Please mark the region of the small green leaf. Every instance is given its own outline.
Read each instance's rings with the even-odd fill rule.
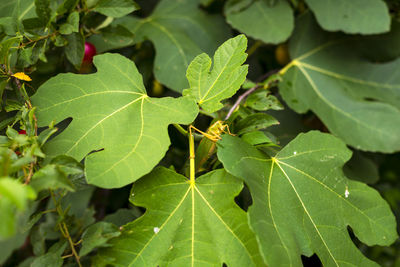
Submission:
[[[3,64],[8,65],[10,53],[9,52],[10,48],[15,45],[18,45],[21,40],[21,38],[19,37],[13,37],[2,41],[0,44],[0,64]]]
[[[26,32],[37,36],[38,35],[45,35],[47,34],[46,30],[45,32],[46,24],[40,19],[36,17],[35,18],[31,18],[23,20],[22,23],[24,27],[24,31]]]
[[[247,97],[245,104],[253,109],[260,111],[266,111],[271,109],[274,110],[281,110],[285,108],[283,106],[276,97],[269,92],[265,90],[261,90],[253,93]]]
[[[58,47],[62,47],[68,44],[68,42],[65,38],[65,37],[61,35],[57,35],[54,41],[54,45]]]
[[[236,124],[235,125],[235,133],[239,135],[250,132],[256,130],[261,130],[270,127],[270,126],[279,124],[279,123],[275,118],[270,115],[263,113],[256,113],[248,116],[242,119]]]
[[[255,145],[267,143],[272,143],[271,139],[265,135],[266,134],[261,131],[253,131],[243,134],[241,138],[246,142],[252,145]]]
[[[88,75],[61,74],[51,79],[41,86],[32,98],[34,105],[38,107],[37,114],[39,126],[46,126],[53,120],[57,122],[69,117],[73,118],[71,124],[61,134],[45,144],[44,149],[47,155],[51,157],[62,154],[74,157],[78,162],[86,157],[85,161],[87,182],[103,187],[111,188],[124,186],[138,179],[152,169],[164,155],[170,143],[167,130],[168,125],[172,123],[191,123],[199,111],[193,99],[185,97],[175,99],[170,97],[160,98],[151,98],[147,96],[143,83],[142,78],[133,62],[119,54],[105,54],[94,57],[94,63],[97,68],[97,73]]]
[[[72,64],[77,69],[79,69],[81,65],[84,55],[84,46],[85,40],[83,36],[79,33],[73,33],[64,37],[66,38],[66,39],[68,43],[65,47],[65,53],[67,58]]]
[[[22,184],[16,180],[8,177],[0,177],[0,209],[1,213],[0,228],[0,240],[7,239],[11,237],[16,233],[17,221],[19,211],[25,211],[28,205],[28,201],[33,199],[37,196],[30,186]]]
[[[391,20],[388,7],[384,1],[380,0],[339,0],[335,1],[325,0],[305,0],[305,1],[313,12],[322,28],[328,31],[343,31],[346,33],[354,34],[358,33],[363,34],[374,34],[386,32],[390,30],[390,26]]]
[[[41,267],[45,266],[60,267],[63,265],[64,259],[61,257],[68,244],[66,240],[61,240],[52,246],[47,253],[43,255],[38,257],[32,262],[30,266],[33,267]]]
[[[276,44],[283,42],[289,38],[294,27],[294,18],[292,9],[287,1],[280,0],[274,5],[270,5],[264,0],[259,0],[253,1],[250,5],[248,0],[242,1],[231,0],[226,2],[225,11],[227,22],[232,25],[232,27],[244,33],[249,36],[267,43]]]
[[[21,183],[14,179],[7,177],[1,177],[0,180],[0,195],[2,198],[10,200],[12,204],[13,204],[20,210],[25,210],[25,209],[27,205],[27,201],[30,199],[34,199],[36,196],[35,192],[33,191],[31,187],[26,185],[22,185]]]
[[[45,242],[46,236],[43,230],[43,228],[37,225],[31,229],[29,239],[32,246],[32,248],[33,254],[37,256],[44,255],[46,251],[46,246]]]
[[[7,221],[14,216],[16,217],[15,231],[15,235],[4,240],[0,240],[0,248],[1,246],[0,255],[0,264],[3,264],[12,253],[15,249],[16,250],[21,247],[26,241],[27,235],[28,237],[28,232],[24,232],[25,228],[31,229],[30,227],[26,227],[30,216],[36,209],[37,205],[33,204],[28,209],[23,212],[16,212],[15,207],[11,207],[10,214],[7,213],[7,209],[2,208],[1,199],[0,201],[0,206],[1,216],[0,225],[4,224]],[[0,232],[3,230],[1,225],[0,227]],[[12,232],[8,232],[9,235]]]
[[[213,67],[211,71],[212,62],[210,57],[204,53],[196,57],[190,64],[187,70],[186,76],[190,85],[190,89],[184,90],[183,95],[189,95],[195,98],[201,107],[207,112],[214,112],[222,108],[221,100],[231,97],[238,90],[245,80],[248,70],[248,65],[242,65],[245,61],[247,57],[245,51],[247,47],[247,39],[243,34],[231,39],[230,39],[220,46],[215,53],[214,58]]]
[[[352,231],[359,240],[367,245],[389,245],[397,239],[395,219],[388,205],[382,198],[377,191],[362,183],[348,179],[343,175],[342,168],[345,162],[350,159],[351,152],[341,140],[331,135],[314,131],[304,134],[300,134],[274,157],[268,156],[237,137],[225,135],[219,143],[217,156],[229,173],[244,180],[250,190],[254,202],[248,211],[250,224],[256,235],[267,264],[271,266],[301,266],[301,255],[310,256],[315,252],[324,266],[378,266],[360,252],[352,241],[347,226],[351,227]]]
[[[185,77],[185,74],[189,64],[193,58],[203,52],[210,54],[214,52],[221,43],[229,37],[229,30],[222,17],[217,15],[210,15],[200,9],[198,0],[161,0],[151,15],[151,16],[141,19],[129,16],[117,20],[114,24],[120,24],[131,31],[135,36],[135,40],[138,44],[149,38],[153,43],[156,50],[156,54],[154,64],[154,75],[158,81],[175,91],[179,92],[188,87],[188,83]]]
[[[99,53],[128,46],[134,44],[134,34],[130,31],[124,27],[120,25],[111,25],[103,29],[102,29],[100,34],[96,34],[91,36],[88,41],[95,45],[96,49]]]
[[[62,171],[58,165],[49,164],[42,168],[33,175],[30,185],[35,189],[36,193],[46,189],[65,189],[69,191],[74,191],[74,186],[68,178],[65,172]]]
[[[52,11],[50,7],[50,0],[35,0],[36,13],[40,20],[46,25],[50,20],[52,16]]]
[[[112,265],[131,266],[198,266],[203,265],[220,266],[224,263],[231,267],[240,266],[264,266],[254,235],[248,227],[246,213],[235,204],[234,197],[241,191],[243,184],[222,169],[210,172],[196,179],[195,185],[191,185],[187,178],[168,169],[160,167],[133,185],[131,200],[134,205],[146,207],[147,211],[143,216],[131,223],[123,226],[122,235],[110,241],[112,246],[99,252],[99,256],[103,262],[107,262]]]
[[[77,12],[74,12],[70,13],[67,19],[67,22],[61,25],[59,31],[61,34],[68,35],[74,32],[79,32],[79,13]]]
[[[106,16],[113,17],[115,18],[122,17],[130,13],[139,9],[139,6],[132,0],[100,0],[97,4],[93,10],[102,14]]]
[[[51,164],[55,164],[56,165],[64,172],[68,175],[78,175],[83,174],[83,164],[82,164],[73,158],[65,155],[61,155],[57,156],[51,160]]]
[[[7,35],[11,36],[16,35],[17,29],[16,24],[13,18],[11,17],[0,17],[0,32],[4,32]]]
[[[116,237],[121,234],[118,227],[111,223],[105,222],[99,222],[95,224],[88,227],[82,235],[82,246],[79,252],[80,257],[84,256],[90,253],[93,249],[101,247],[105,247],[110,246],[107,242],[111,239]]]
[[[64,0],[63,3],[58,6],[57,10],[57,14],[60,15],[64,14],[65,13],[69,12],[75,8],[79,1],[80,0]]]

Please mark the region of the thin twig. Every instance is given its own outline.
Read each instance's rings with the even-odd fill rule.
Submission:
[[[27,46],[32,43],[38,42],[45,39],[50,38],[57,35],[58,34],[56,31],[55,33],[49,34],[45,36],[42,36],[37,39],[28,41],[27,43],[23,43],[18,46],[17,49],[23,48]]]
[[[247,51],[248,57],[250,57],[258,48],[259,47],[263,44],[261,41],[256,41]]]
[[[70,255],[65,255],[61,257],[63,259],[68,258],[74,256],[73,254],[68,254]]]
[[[29,168],[29,173],[27,177],[28,178],[26,178],[24,183],[26,184],[30,184],[29,183],[33,175],[34,165],[35,165],[34,162],[31,162]]]
[[[186,131],[183,127],[178,124],[173,124],[173,125],[182,135],[186,136],[188,135],[188,131]]]
[[[225,121],[228,120],[233,113],[244,99],[249,95],[259,88],[262,85],[258,84],[258,83],[266,79],[273,74],[274,74],[280,70],[271,70],[259,78],[258,79],[255,86],[249,89],[244,93],[238,97],[238,98],[234,104],[230,109],[228,113],[225,118]]]
[[[79,267],[82,267],[80,260],[79,254],[77,252],[75,248],[75,244],[72,239],[68,230],[68,228],[65,222],[63,221],[58,224],[60,229],[60,231],[64,237],[68,240],[73,256],[74,256]],[[57,200],[56,200],[54,192],[50,189],[50,193],[57,211],[58,215],[62,217],[64,216],[64,211],[63,211],[61,206]]]
[[[72,240],[67,227],[65,223],[66,222],[61,223],[63,224],[64,230],[67,236],[67,239],[70,245],[70,246],[72,253],[74,256],[79,267],[83,267],[82,266],[80,262],[80,258],[76,250],[75,251],[75,246],[73,241]]]

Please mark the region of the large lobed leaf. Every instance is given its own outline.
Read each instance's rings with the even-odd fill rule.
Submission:
[[[123,17],[115,23],[123,26],[135,34],[136,42],[140,42],[146,39],[150,39],[155,46],[156,54],[154,65],[154,73],[156,78],[162,83],[175,91],[179,92],[188,87],[188,85],[185,75],[188,65],[195,56],[203,52],[210,54],[225,40],[229,37],[229,31],[221,16],[209,15],[199,9],[199,0],[163,0],[156,7],[151,16],[144,19],[140,19],[133,17]]]
[[[154,171],[136,183],[132,190],[131,202],[137,206],[145,207],[147,211],[142,217],[131,223],[124,226],[120,237],[112,240],[110,248],[100,251],[97,261],[96,266],[107,264],[122,266],[220,266],[224,263],[230,266],[264,266],[255,238],[248,225],[246,215],[234,202],[234,197],[241,191],[243,184],[236,178],[221,170],[210,172],[198,178],[194,185],[190,184],[187,178],[166,168],[156,168]]]
[[[301,266],[301,254],[309,256],[316,252],[324,266],[378,266],[363,255],[352,242],[346,227],[350,226],[359,240],[368,245],[389,245],[397,239],[395,219],[388,205],[375,190],[362,183],[347,179],[342,172],[343,164],[350,159],[351,153],[340,140],[328,134],[313,131],[305,134],[301,134],[280,151],[275,157],[269,157],[249,144],[236,137],[225,135],[219,143],[218,156],[229,173],[244,180],[252,193],[253,204],[248,210],[250,225],[257,235],[263,256],[268,266]]]
[[[297,112],[304,113],[310,110],[316,113],[332,133],[343,139],[346,143],[362,150],[386,152],[400,151],[400,75],[397,71],[400,67],[400,59],[387,63],[373,63],[353,49],[361,46],[363,53],[369,44],[359,44],[356,38],[351,38],[340,35],[332,35],[322,31],[315,23],[311,15],[307,14],[301,17],[297,24],[295,32],[290,41],[290,53],[293,61],[280,73],[284,73],[283,81],[280,85],[280,92],[289,106]],[[367,39],[369,43],[375,39]]]
[[[50,157],[60,154],[65,154],[81,161],[86,155],[85,166],[85,171],[88,182],[102,187],[110,188],[121,187],[134,181],[150,171],[164,155],[170,144],[167,131],[167,126],[172,123],[191,123],[199,112],[194,100],[184,97],[175,99],[170,97],[160,98],[151,98],[147,96],[143,83],[142,78],[133,62],[119,54],[105,54],[94,57],[94,63],[97,68],[97,73],[88,75],[61,74],[51,79],[41,86],[38,91],[32,98],[33,104],[38,107],[37,114],[39,126],[47,126],[52,120],[59,122],[71,116],[73,121],[61,134],[49,142],[45,147],[45,151]],[[103,150],[89,155],[91,151]]]
[[[245,0],[243,1],[231,0],[226,2],[225,9],[224,11],[226,15],[227,22],[235,28],[249,36],[261,40],[266,43],[277,44],[283,42],[288,39],[294,27],[294,20],[293,11],[288,2],[280,0],[273,4],[269,4],[268,1],[262,0],[251,1]],[[246,2],[251,2],[247,4]]]
[[[202,108],[208,112],[214,112],[222,108],[221,100],[231,97],[238,90],[245,80],[248,69],[248,65],[242,65],[245,61],[247,57],[245,51],[247,47],[247,39],[244,35],[240,35],[230,39],[220,46],[215,53],[214,58],[213,67],[211,71],[212,62],[210,57],[205,53],[198,55],[190,64],[187,70],[186,76],[190,84],[190,88],[184,91],[182,95],[189,95],[193,96]]]

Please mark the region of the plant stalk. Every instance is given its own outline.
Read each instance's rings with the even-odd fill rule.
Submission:
[[[82,266],[80,262],[80,258],[75,248],[75,245],[72,239],[68,230],[68,228],[64,221],[63,221],[59,223],[59,225],[60,231],[64,237],[68,240],[72,253],[74,256],[79,267],[83,267]],[[64,213],[60,204],[56,199],[53,191],[51,190],[50,189],[51,196],[55,204],[58,215],[62,217],[63,219]]]
[[[190,124],[189,129],[189,147],[190,157],[189,155],[190,163],[190,185],[193,186],[194,186],[195,182],[195,152],[194,137],[192,131],[192,127]]]

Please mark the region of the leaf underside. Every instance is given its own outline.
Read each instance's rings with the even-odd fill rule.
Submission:
[[[275,157],[271,158],[247,143],[236,137],[225,135],[218,145],[218,157],[228,172],[244,181],[249,187],[254,203],[248,210],[250,225],[256,234],[264,257],[268,266],[302,266],[300,255],[310,256],[315,252],[325,266],[378,266],[363,255],[352,242],[347,229],[349,225],[359,240],[368,245],[390,245],[397,237],[395,219],[388,205],[375,190],[360,182],[349,180],[343,175],[342,167],[352,154],[340,140],[330,135],[314,131],[305,134],[301,134],[280,151]]]
[[[38,107],[37,114],[39,126],[46,126],[53,120],[58,122],[72,116],[72,122],[61,134],[46,144],[45,151],[50,157],[61,154],[65,154],[81,161],[86,155],[85,166],[85,171],[88,182],[101,187],[110,188],[121,187],[134,181],[150,171],[164,155],[170,143],[167,130],[168,125],[172,123],[188,124],[192,122],[198,113],[198,109],[194,101],[186,97],[182,97],[175,99],[170,97],[160,98],[151,98],[147,96],[143,83],[142,78],[133,62],[119,54],[105,54],[94,57],[94,63],[97,68],[97,73],[88,75],[61,74],[51,79],[40,87],[38,91],[32,98],[34,105]],[[98,151],[89,155],[93,151]]]
[[[194,186],[191,186],[187,178],[161,166],[134,184],[131,200],[134,205],[146,207],[146,213],[135,221],[124,226],[121,236],[111,241],[112,247],[100,251],[97,260],[99,264],[110,264],[122,266],[221,266],[224,262],[229,266],[264,266],[263,262],[258,250],[257,242],[247,223],[246,213],[234,203],[234,197],[241,191],[243,184],[236,178],[230,175],[223,170],[217,170],[197,178]]]

